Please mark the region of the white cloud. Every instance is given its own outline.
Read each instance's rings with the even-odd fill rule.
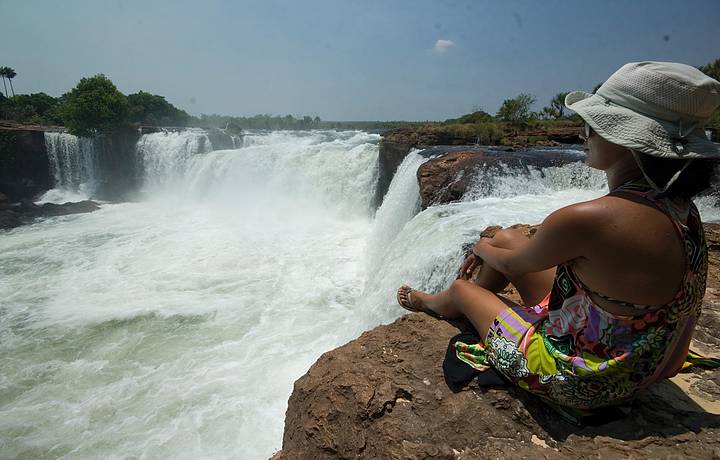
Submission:
[[[433,48],[436,52],[440,53],[444,53],[445,51],[456,44],[452,40],[438,39],[435,44]]]

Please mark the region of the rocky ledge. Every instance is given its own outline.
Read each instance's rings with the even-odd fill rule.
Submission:
[[[451,388],[444,380],[442,363],[450,338],[468,327],[467,323],[439,321],[421,314],[409,314],[388,325],[377,327],[342,347],[324,354],[295,385],[287,411],[282,450],[275,455],[276,459],[335,458],[459,459],[504,458],[720,458],[720,370],[694,370],[656,384],[636,400],[629,415],[597,426],[578,427],[565,421],[535,398],[514,387],[480,387],[474,382],[463,388]],[[711,252],[709,286],[705,299],[703,315],[691,346],[699,352],[717,356],[720,339],[720,224],[705,224]],[[486,235],[497,229],[489,228]]]
[[[465,150],[471,150],[471,146],[480,142],[480,138],[470,125],[456,125],[452,124],[443,126],[423,126],[412,128],[403,128],[391,130],[384,133],[379,146],[379,174],[375,202],[379,206],[398,167],[411,149],[428,149],[434,146],[441,146],[449,152],[448,146],[465,146]],[[497,124],[498,136],[491,144],[505,146],[512,150],[522,149],[531,146],[558,146],[562,144],[578,144],[583,142],[579,137],[581,128],[573,123],[547,124],[534,127],[515,128],[508,124]]]
[[[39,218],[43,218],[82,213],[92,212],[101,208],[93,201],[88,200],[77,202],[69,202],[62,204],[46,203],[38,205],[30,201],[23,201],[19,203],[10,203],[6,196],[0,193],[0,230],[5,229],[10,229],[33,222]]]
[[[428,206],[460,200],[471,186],[471,182],[482,175],[477,173],[482,169],[497,168],[508,169],[527,175],[529,167],[543,168],[554,166],[561,166],[569,163],[582,161],[582,157],[570,151],[565,152],[558,150],[513,151],[509,150],[490,150],[469,146],[461,147],[436,147],[424,150],[422,154],[428,156],[441,155],[427,161],[418,169],[417,174],[420,191],[422,209],[426,209]]]

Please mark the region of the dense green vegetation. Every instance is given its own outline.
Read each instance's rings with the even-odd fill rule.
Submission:
[[[64,123],[71,133],[81,136],[90,136],[96,133],[115,129],[121,126],[126,122],[128,113],[128,104],[127,99],[105,75],[100,74],[89,78],[83,78],[74,89],[65,95],[65,101],[61,110]]]
[[[699,69],[700,70],[709,76],[719,81],[720,81],[720,58],[714,61],[703,66],[700,66]],[[714,112],[714,114],[708,125],[718,131],[720,131],[720,108]]]
[[[85,136],[132,125],[159,126],[180,126],[197,125],[199,120],[170,104],[163,96],[155,95],[141,91],[127,96],[120,92],[110,79],[101,74],[81,79],[75,88],[60,97],[53,97],[44,93],[22,94],[6,97],[0,91],[0,119],[12,120],[17,122],[47,125],[63,125],[75,134]]]
[[[35,93],[31,94],[22,94],[9,98],[0,95],[0,118],[37,124],[60,125],[63,123],[61,110],[64,99],[50,96],[44,93]]]
[[[0,67],[4,92],[0,91],[0,118],[17,122],[50,125],[65,125],[73,134],[90,135],[127,126],[193,126],[207,128],[214,127],[238,132],[245,129],[343,129],[382,130],[401,128],[421,128],[426,131],[440,131],[459,138],[475,138],[481,143],[492,144],[500,142],[510,134],[516,136],[543,128],[578,125],[581,121],[577,115],[568,113],[564,106],[565,92],[558,93],[539,111],[530,110],[536,99],[533,95],[523,93],[503,101],[499,110],[493,115],[479,108],[471,113],[443,121],[410,122],[404,121],[325,121],[316,116],[304,116],[260,114],[250,117],[239,117],[214,114],[195,117],[169,103],[164,97],[142,91],[127,95],[122,94],[108,78],[101,74],[82,79],[74,89],[57,98],[44,93],[22,94],[15,95],[11,80],[18,75],[11,67]],[[712,77],[720,81],[720,59],[698,68]],[[720,130],[720,109],[708,125]],[[8,97],[8,83],[12,96]]]
[[[127,96],[128,108],[128,120],[134,123],[147,126],[187,126],[192,117],[184,111],[177,108],[165,100],[164,96],[154,95],[146,92],[140,91],[136,93]]]

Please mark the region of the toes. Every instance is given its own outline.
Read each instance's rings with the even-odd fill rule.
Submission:
[[[403,285],[398,289],[397,294],[397,298],[398,302],[402,305],[412,305],[411,301],[410,300],[410,293],[411,289],[408,285]]]
[[[404,291],[404,287],[400,287],[397,292],[397,298],[399,303],[402,303],[406,302],[407,299],[407,295],[405,289]]]

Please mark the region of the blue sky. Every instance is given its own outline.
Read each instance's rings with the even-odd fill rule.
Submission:
[[[16,92],[44,92],[57,96],[71,89],[81,77],[104,72],[125,94],[142,90],[163,95],[172,103],[192,114],[215,113],[246,116],[261,113],[321,116],[324,120],[439,120],[461,115],[479,107],[494,114],[504,99],[524,92],[536,95],[538,111],[556,92],[580,89],[590,90],[626,62],[645,60],[677,61],[699,66],[720,57],[720,1],[584,1],[316,0],[208,1],[0,0],[0,65],[12,66],[18,74],[14,81]]]

